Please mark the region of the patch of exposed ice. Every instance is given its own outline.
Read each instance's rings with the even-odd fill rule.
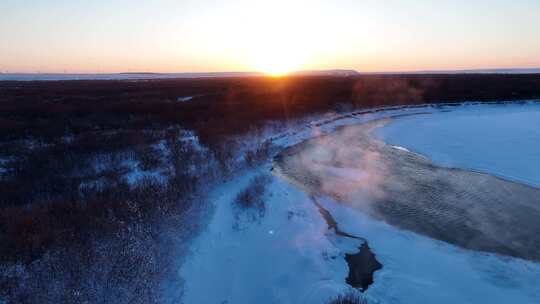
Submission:
[[[179,102],[186,102],[190,101],[195,97],[197,96],[181,96],[183,97],[178,97],[177,100]]]
[[[391,147],[397,150],[405,151],[406,152],[410,152],[409,150],[403,147],[399,146],[392,145]]]

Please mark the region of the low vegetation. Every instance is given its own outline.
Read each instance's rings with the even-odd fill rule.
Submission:
[[[266,210],[266,205],[264,200],[267,184],[271,182],[271,177],[265,173],[252,178],[246,187],[236,195],[234,202],[236,209],[234,215],[233,229],[240,230],[244,228],[244,222],[256,222],[261,220],[265,216]]]
[[[270,182],[270,177],[267,175],[263,174],[253,178],[245,189],[238,193],[235,199],[237,206],[243,209],[251,209],[264,210],[265,206],[263,199],[264,194],[266,189],[266,185]]]
[[[332,299],[327,302],[327,304],[367,304],[368,302],[363,297],[356,293],[352,292],[347,292]]]
[[[251,141],[249,134],[261,134],[270,122],[286,127],[289,121],[317,113],[341,111],[375,106],[445,101],[519,99],[540,97],[540,75],[464,75],[320,77],[195,79],[136,81],[92,81],[0,82],[0,245],[0,302],[19,303],[163,303],[163,281],[177,280],[173,257],[181,256],[198,229],[202,209],[206,207],[204,193],[209,187],[243,168],[253,167],[272,156],[272,143]],[[268,177],[260,176],[253,179],[245,190],[238,194],[235,201],[240,210],[254,210],[264,214],[263,194]],[[179,96],[197,96],[188,102],[177,102]]]
[[[162,139],[155,133],[139,132],[131,148],[127,145],[114,147],[88,145],[77,137],[67,142],[51,143],[22,147],[19,156],[10,164],[0,182],[10,195],[2,195],[0,218],[0,259],[1,263],[0,292],[12,303],[77,303],[86,302],[145,303],[162,302],[161,284],[165,278],[175,280],[175,275],[172,267],[174,253],[181,254],[183,244],[194,232],[197,220],[195,209],[204,204],[197,194],[212,168],[213,153],[198,148],[196,143],[182,140],[182,132],[177,129],[162,133],[168,140]],[[155,147],[159,141],[165,142],[162,150]],[[96,138],[108,135],[95,134]],[[153,154],[149,159],[148,151]]]

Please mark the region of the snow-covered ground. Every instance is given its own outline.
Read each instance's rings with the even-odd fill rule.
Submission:
[[[464,250],[444,242],[421,236],[412,232],[402,231],[381,222],[371,219],[356,209],[346,207],[327,198],[321,202],[331,213],[344,231],[366,238],[379,261],[383,266],[382,270],[375,273],[375,283],[366,291],[371,303],[491,303],[537,303],[540,296],[540,264],[496,255]]]
[[[343,255],[357,250],[357,244],[339,239],[330,231],[310,197],[299,188],[277,175],[271,175],[269,163],[256,169],[240,172],[236,177],[212,190],[209,195],[216,208],[209,210],[209,224],[195,240],[190,253],[179,271],[184,280],[183,303],[323,303],[329,298],[351,289],[345,281],[349,269]],[[537,303],[540,298],[540,264],[528,261],[461,249],[455,246],[396,228],[370,218],[357,209],[349,208],[326,197],[318,199],[339,224],[340,230],[367,239],[383,268],[375,273],[375,283],[364,293],[370,303]],[[269,137],[279,146],[287,147],[311,137],[330,132],[341,126],[361,123],[380,118],[422,113],[438,113],[434,115],[404,116],[396,121],[444,115],[448,108],[455,112],[484,109],[474,105],[463,107],[412,107],[329,115],[300,128]],[[269,174],[272,178],[263,197],[266,207],[264,216],[254,220],[244,216],[235,205],[236,194],[245,188],[253,177],[260,174]]]
[[[252,221],[236,214],[243,211],[235,209],[234,200],[238,189],[242,189],[257,172],[249,172],[243,176],[221,186],[212,193],[216,207],[212,221],[193,247],[191,256],[181,269],[181,275],[185,281],[183,302],[188,303],[322,303],[322,300],[335,295],[348,288],[344,283],[348,269],[337,247],[326,237],[327,227],[309,197],[286,182],[275,177],[267,187],[267,192],[264,197],[266,212],[262,218]],[[263,168],[262,172],[270,169]]]
[[[505,178],[530,184],[540,187],[540,104],[508,104],[506,105],[479,105],[459,107],[449,112],[438,112],[431,115],[417,115],[399,118],[379,129],[376,134],[386,142],[403,147],[428,157],[436,163],[444,166],[468,168],[500,176]]]

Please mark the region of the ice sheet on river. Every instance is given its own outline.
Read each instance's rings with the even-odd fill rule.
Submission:
[[[396,119],[380,129],[376,130],[375,134],[389,144],[397,145],[427,156],[436,164],[451,167],[468,168],[500,176],[540,187],[540,103],[529,103],[525,104],[483,105],[457,107],[451,111],[435,112],[430,115],[413,115]]]
[[[540,189],[522,184],[501,179],[491,175],[459,169],[439,167],[424,157],[404,150],[395,148],[372,138],[370,129],[377,128],[376,123],[345,127],[334,133],[309,140],[285,150],[276,160],[277,167],[284,174],[311,192],[335,197],[344,203],[351,205],[378,219],[400,228],[416,232],[466,248],[540,261],[540,220]]]

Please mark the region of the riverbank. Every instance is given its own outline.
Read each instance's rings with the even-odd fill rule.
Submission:
[[[264,216],[256,221],[235,225],[235,194],[247,185],[251,177],[271,171],[270,165],[266,164],[262,168],[246,172],[219,187],[212,192],[216,209],[209,226],[196,241],[181,271],[186,283],[183,298],[186,303],[205,301],[237,303],[324,303],[327,299],[351,289],[346,279],[351,276],[347,257],[359,253],[360,240],[338,235],[336,231],[368,240],[370,251],[383,268],[372,272],[373,282],[363,295],[373,303],[410,303],[425,301],[441,303],[476,302],[504,303],[511,300],[523,303],[533,303],[539,294],[536,288],[540,282],[540,268],[537,263],[467,250],[410,231],[398,229],[370,215],[356,205],[344,203],[346,196],[316,194],[317,203],[331,215],[339,229],[330,225],[310,198],[307,183],[280,172],[279,166],[273,166],[271,183],[267,185],[263,199],[266,207]],[[397,109],[360,114],[353,113],[323,119],[283,135],[275,135],[273,141],[286,149],[276,159],[285,159],[303,151],[307,141],[319,140],[343,131],[340,127],[346,125],[358,125],[351,128],[366,127],[358,124],[391,116],[438,111],[447,109],[425,107]],[[335,183],[334,190],[354,189],[355,183],[342,183],[344,178],[360,181],[371,176],[358,174],[343,162],[328,169],[334,163],[317,160],[312,167],[317,172],[331,173]],[[345,141],[339,142],[339,147],[355,147],[357,142],[345,137]],[[409,158],[402,150],[387,147],[395,157]],[[379,152],[379,144],[368,145],[370,152]],[[324,149],[317,149],[316,155],[328,156]]]

